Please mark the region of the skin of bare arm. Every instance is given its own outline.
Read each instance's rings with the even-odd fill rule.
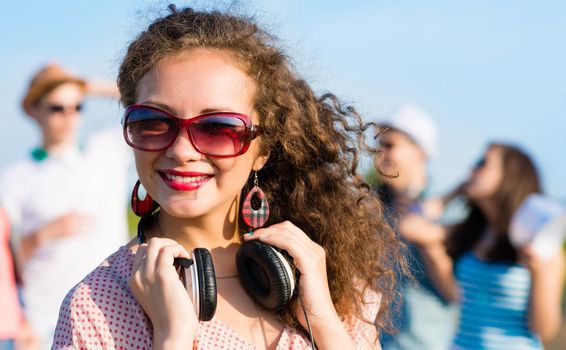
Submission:
[[[49,240],[67,236],[74,234],[83,228],[91,227],[92,223],[92,217],[72,212],[63,215],[46,224],[35,231],[23,237],[19,248],[18,257],[20,263],[25,262],[35,251]]]
[[[561,300],[563,291],[565,262],[564,252],[561,250],[548,260],[542,260],[531,247],[527,247],[519,249],[520,262],[528,268],[532,275],[530,305],[529,308],[529,326],[531,330],[539,335],[544,342],[550,341],[557,334],[561,321]]]
[[[419,215],[415,214],[408,214],[399,221],[399,230],[401,235],[410,242],[416,244],[423,258],[427,274],[436,288],[446,301],[457,301],[459,297],[458,288],[453,272],[453,263],[452,259],[448,254],[444,243],[449,230],[444,226],[433,223]]]

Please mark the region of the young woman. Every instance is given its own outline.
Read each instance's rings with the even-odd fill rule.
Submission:
[[[403,262],[395,236],[380,219],[380,206],[356,172],[364,125],[353,109],[344,109],[332,94],[317,98],[309,86],[292,71],[285,55],[274,46],[274,39],[246,18],[214,12],[170,9],[172,13],[155,21],[131,44],[121,66],[118,81],[126,111],[124,121],[126,142],[133,146],[138,176],[147,193],[160,207],[141,228],[148,243],[133,242],[120,249],[69,293],[62,306],[53,348],[151,348],[308,349],[313,347],[305,330],[310,329],[318,349],[378,348],[378,327],[387,326],[387,308],[395,293],[392,265]],[[277,311],[267,310],[251,297],[236,265],[236,253],[249,241],[263,242],[289,255],[296,268],[297,296]],[[194,310],[194,300],[180,282],[174,263],[199,247],[210,249],[214,265],[218,295],[216,313],[210,322],[200,321]],[[251,234],[241,215],[243,198],[260,187],[268,200],[270,215],[266,224]]]
[[[437,286],[448,299],[459,300],[461,304],[460,324],[452,345],[456,349],[543,349],[541,341],[547,341],[555,335],[561,322],[561,300],[564,278],[564,254],[561,250],[549,260],[543,262],[529,247],[515,248],[510,243],[508,233],[511,217],[527,196],[541,191],[537,172],[531,160],[519,149],[505,144],[492,144],[488,148],[483,158],[475,167],[469,180],[462,188],[470,204],[470,213],[462,224],[448,229],[431,224],[416,216],[406,217],[400,224],[401,233],[410,240],[420,245]]]

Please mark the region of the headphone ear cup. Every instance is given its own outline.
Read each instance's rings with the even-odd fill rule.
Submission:
[[[254,300],[267,309],[276,311],[280,311],[288,304],[292,297],[294,292],[294,275],[289,263],[277,250],[268,245],[258,241],[247,241],[239,249],[236,256],[236,264],[241,281],[244,287],[248,293]]]
[[[199,307],[198,319],[202,321],[208,321],[212,319],[215,313],[217,305],[217,292],[215,272],[210,252],[204,248],[197,248],[193,251],[195,271],[198,279]]]

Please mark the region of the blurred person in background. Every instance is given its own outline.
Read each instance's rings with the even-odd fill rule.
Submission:
[[[0,200],[7,212],[11,228],[11,241],[22,276],[22,294],[25,318],[40,341],[40,348],[49,348],[57,320],[59,307],[67,291],[81,279],[83,275],[97,266],[115,247],[127,240],[126,214],[128,151],[123,147],[118,122],[114,130],[104,130],[94,135],[82,146],[77,139],[85,95],[89,94],[116,97],[116,88],[112,84],[88,82],[67,72],[57,64],[49,64],[38,71],[33,78],[22,102],[23,110],[39,128],[41,136],[38,146],[30,152],[29,156],[2,170],[0,177]],[[19,318],[17,311],[12,311],[12,317]]]
[[[437,207],[432,201],[427,205],[423,205],[429,183],[429,161],[437,155],[437,127],[432,118],[424,111],[414,105],[404,104],[389,118],[378,123],[381,129],[378,139],[381,151],[375,159],[376,165],[386,176],[381,177],[378,192],[386,208],[386,214],[391,226],[396,227],[399,220],[409,213],[415,213],[425,220],[437,221],[439,214]],[[433,286],[426,273],[418,246],[409,245],[409,261],[415,280],[411,281],[407,280],[402,286],[403,299],[400,306],[401,310],[397,322],[399,333],[392,335],[383,335],[382,340],[383,349],[431,349],[438,350],[447,349],[451,342],[457,318],[456,306],[446,301]]]
[[[542,260],[530,246],[516,248],[511,245],[509,237],[509,224],[513,214],[529,194],[541,192],[539,177],[532,161],[524,152],[513,146],[502,144],[491,144],[462,188],[469,204],[469,213],[462,223],[449,227],[434,224],[415,215],[406,216],[400,224],[401,235],[420,246],[426,257],[425,261],[435,283],[446,299],[461,302],[461,313],[459,326],[453,342],[453,349],[543,349],[542,343],[551,340],[559,329],[561,321],[561,301],[564,279],[564,253],[561,249],[548,260]],[[427,234],[422,235],[425,226]]]
[[[23,318],[19,303],[16,282],[15,266],[9,242],[9,223],[4,210],[0,206],[0,311],[0,341],[0,350],[5,350],[14,349],[14,342],[23,324]]]
[[[34,349],[38,347],[39,340],[23,316],[19,295],[18,287],[21,282],[10,241],[10,224],[5,210],[0,205],[0,311],[0,346],[0,350],[27,349]]]

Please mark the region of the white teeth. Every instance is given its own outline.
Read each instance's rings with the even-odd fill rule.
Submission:
[[[167,179],[171,181],[186,183],[202,181],[208,178],[208,176],[204,176],[188,177],[176,175],[165,174]]]

